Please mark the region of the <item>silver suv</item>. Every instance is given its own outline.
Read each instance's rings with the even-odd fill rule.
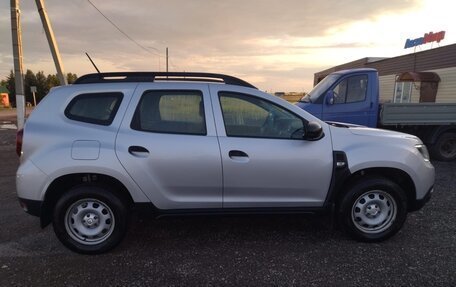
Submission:
[[[92,73],[81,77],[72,85],[53,89],[30,115],[23,131],[18,131],[17,148],[21,163],[17,172],[17,192],[21,205],[26,212],[40,217],[42,228],[52,222],[56,235],[64,245],[77,252],[90,254],[104,252],[118,245],[126,232],[129,213],[136,208],[152,210],[158,215],[229,213],[303,213],[332,212],[343,228],[356,239],[364,241],[381,241],[397,233],[406,219],[407,212],[420,209],[430,197],[434,183],[434,170],[425,147],[417,137],[400,133],[337,123],[325,123],[299,108],[279,98],[260,91],[247,82],[226,75],[203,73],[143,73]]]

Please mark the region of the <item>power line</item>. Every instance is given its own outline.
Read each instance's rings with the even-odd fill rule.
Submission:
[[[90,0],[87,0],[90,5],[98,11],[100,15],[101,15],[114,27],[123,35],[132,42],[136,45],[143,50],[147,52],[155,55],[160,58],[166,58],[166,57],[159,54],[159,50],[156,48],[151,46],[149,47],[145,47],[130,36],[117,25],[106,15]],[[174,68],[177,70],[178,68],[177,66],[173,64],[170,59],[169,64]]]
[[[89,4],[95,8],[104,18],[122,34],[128,39],[142,49],[147,52],[155,55],[159,57],[164,57],[159,54],[155,52],[154,52],[142,45],[134,39],[131,37],[125,32],[117,25],[107,16],[93,3],[89,0],[87,0]],[[153,49],[158,51],[158,49],[152,47]]]

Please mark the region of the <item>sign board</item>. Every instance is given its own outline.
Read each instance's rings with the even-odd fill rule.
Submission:
[[[428,43],[435,42],[439,43],[440,41],[444,39],[445,35],[445,31],[441,31],[436,33],[431,32],[427,33],[422,37],[414,39],[407,39],[405,43],[404,49],[405,49]]]
[[[2,106],[6,108],[9,108],[10,106],[8,94],[4,93],[3,93],[1,94],[0,95],[0,106]]]
[[[30,89],[32,93],[36,93],[37,91],[37,87],[35,86],[30,86]]]

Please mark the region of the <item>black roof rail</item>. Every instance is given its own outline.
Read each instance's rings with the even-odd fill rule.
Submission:
[[[73,84],[107,83],[120,82],[144,82],[167,81],[188,81],[211,82],[222,83],[247,87],[257,89],[256,87],[249,83],[238,78],[222,74],[193,72],[109,72],[107,73],[96,73],[83,75],[76,80]]]

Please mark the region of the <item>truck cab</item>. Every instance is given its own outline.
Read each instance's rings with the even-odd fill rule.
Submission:
[[[346,122],[371,127],[377,127],[379,101],[378,74],[375,69],[365,68],[361,69],[356,69],[339,71],[329,75],[316,85],[312,91],[301,99],[296,105],[321,119],[325,121],[340,122]]]
[[[379,86],[378,73],[375,69],[367,68],[357,68],[359,69],[344,70],[331,73],[315,86],[313,90],[299,101],[296,105],[326,122],[338,122],[347,123],[370,127],[377,127],[412,134],[418,137],[429,147],[433,158],[443,161],[451,161],[456,160],[456,103],[436,103],[437,84],[440,80],[437,74],[428,72],[408,72],[397,75],[394,92],[394,103],[379,103]],[[412,93],[412,84],[420,80],[419,102],[410,102],[410,97]]]

